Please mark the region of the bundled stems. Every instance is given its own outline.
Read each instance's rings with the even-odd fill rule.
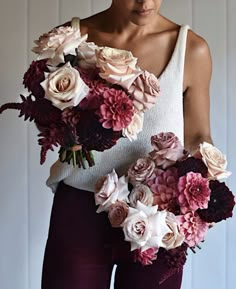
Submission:
[[[72,163],[74,167],[76,166],[81,167],[86,170],[86,166],[85,162],[87,162],[90,168],[91,167],[95,165],[95,164],[93,156],[92,151],[89,151],[83,148],[79,150],[75,151],[70,150],[66,149],[63,147],[61,147],[59,151],[59,158],[62,163],[67,162],[69,165],[72,161]]]

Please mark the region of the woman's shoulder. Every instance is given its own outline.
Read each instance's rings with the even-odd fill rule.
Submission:
[[[197,34],[197,33],[190,29],[189,28],[188,37],[187,35],[186,54],[186,66],[191,68],[192,67],[201,67],[201,65],[211,65],[211,57],[209,45],[207,41],[201,36]]]

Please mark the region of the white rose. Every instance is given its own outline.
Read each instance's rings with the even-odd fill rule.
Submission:
[[[98,48],[98,46],[92,42],[82,42],[78,48],[78,61],[79,67],[86,69],[91,68],[96,68],[97,59],[96,55],[96,51]]]
[[[69,62],[63,66],[57,69],[51,73],[45,73],[45,80],[41,84],[45,91],[45,98],[51,101],[53,105],[62,110],[68,107],[75,106],[79,104],[83,98],[88,94],[89,88],[84,82],[81,78],[79,72],[71,66]]]
[[[152,206],[153,202],[153,195],[151,191],[148,186],[142,184],[138,184],[138,185],[134,187],[129,196],[130,205],[134,207],[136,207],[137,201],[139,201],[144,204],[148,206]]]
[[[226,172],[227,162],[226,158],[220,151],[220,150],[213,146],[213,145],[206,142],[203,142],[200,146],[199,150],[202,157],[202,161],[204,162],[208,169],[208,175],[210,179],[215,179],[219,180],[225,178],[227,178],[231,173],[227,171]]]
[[[149,223],[149,221],[147,216],[144,212],[131,208],[129,208],[129,214],[127,218],[125,220],[122,225],[125,238],[125,241],[131,242],[131,251],[136,250],[134,249],[142,248],[147,242],[151,235],[151,229]]]
[[[144,114],[143,112],[139,111],[140,112],[135,112],[132,119],[130,125],[129,123],[128,127],[124,128],[122,132],[123,136],[128,138],[131,142],[132,141],[137,139],[138,132],[139,134],[141,132],[143,128]]]
[[[133,55],[130,51],[122,50],[108,47],[104,47],[97,50],[96,55],[97,53],[97,65],[100,69],[100,77],[114,84],[119,84],[124,88],[128,89],[137,77],[142,73],[141,69],[137,65],[137,58],[133,56]]]
[[[179,223],[176,217],[173,213],[169,212],[167,212],[166,219],[166,223],[170,230],[171,231],[166,234],[165,234],[161,241],[160,246],[168,250],[171,249],[173,249],[180,246],[184,241],[185,237],[184,235],[180,233],[180,230]]]
[[[128,202],[128,198],[129,192],[128,187],[128,183],[125,177],[123,175],[122,177],[118,179],[118,177],[115,171],[114,169],[111,173],[100,179],[98,181],[96,185],[95,200],[96,205],[100,205],[99,206],[97,210],[97,214],[103,211],[108,211],[110,206],[116,202],[117,200],[121,201]]]
[[[55,28],[48,33],[43,34],[38,40],[34,41],[37,46],[31,50],[37,54],[38,54],[38,59],[43,59],[47,58],[49,59],[48,63],[52,65],[56,66],[61,63],[64,63],[64,55],[71,54],[76,56],[76,48],[83,42],[87,40],[88,34],[81,37],[80,30],[75,30],[69,26],[63,27],[65,26],[59,26],[61,27]]]

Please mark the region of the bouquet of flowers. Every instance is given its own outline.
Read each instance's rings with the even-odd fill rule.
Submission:
[[[96,184],[95,199],[98,214],[103,211],[107,212],[112,227],[122,228],[125,240],[130,242],[135,262],[139,260],[143,265],[152,264],[159,254],[165,254],[170,266],[178,266],[179,262],[184,263],[186,259],[185,255],[187,248],[195,249],[204,239],[208,229],[216,223],[231,217],[235,202],[233,194],[224,182],[219,182],[223,178],[227,178],[230,174],[226,169],[227,162],[224,155],[214,146],[205,142],[199,145],[199,149],[193,154],[189,154],[184,148],[178,138],[171,132],[159,134],[151,137],[151,142],[153,149],[148,156],[139,159],[128,168],[127,175],[119,178],[114,170],[106,176],[100,178]]]
[[[95,165],[91,150],[103,151],[112,147],[122,137],[126,137],[131,141],[137,138],[137,134],[142,130],[144,112],[149,109],[155,104],[160,91],[158,80],[153,74],[142,70],[137,64],[137,60],[130,51],[116,49],[108,47],[99,47],[92,42],[86,42],[88,35],[81,36],[80,30],[69,26],[61,26],[41,36],[35,42],[37,46],[31,50],[38,54],[38,59],[32,62],[24,76],[23,83],[30,93],[27,97],[21,95],[22,102],[18,103],[8,103],[0,107],[0,113],[7,109],[16,109],[20,111],[19,117],[24,116],[24,120],[34,121],[40,132],[38,141],[41,146],[41,165],[45,162],[47,150],[53,150],[53,146],[60,146],[59,155],[61,161],[76,164],[85,168],[85,161],[91,166]]]

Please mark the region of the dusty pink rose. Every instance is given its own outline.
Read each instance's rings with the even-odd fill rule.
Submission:
[[[144,71],[143,73],[138,76],[132,84],[128,91],[130,94],[134,104],[135,108],[139,111],[144,111],[151,108],[153,106],[154,106],[160,93],[160,87],[159,82],[157,78],[154,74]]]
[[[128,207],[127,203],[121,201],[117,201],[109,207],[108,217],[110,222],[113,228],[114,227],[120,227],[121,225],[124,221],[128,215]]]
[[[184,215],[177,216],[178,221],[179,219],[180,225],[180,231],[185,237],[185,243],[187,243],[190,247],[194,247],[195,246],[199,243],[204,240],[206,234],[209,228],[209,224],[203,221],[196,212],[190,211],[192,212],[189,212]]]
[[[128,177],[130,182],[134,185],[138,184],[143,182],[151,176],[155,168],[155,163],[149,158],[139,158],[135,163],[131,165],[128,171]]]
[[[108,129],[112,128],[115,131],[119,131],[128,126],[130,123],[134,114],[133,105],[132,101],[129,99],[124,91],[111,88],[110,90],[106,90],[103,95],[103,103],[100,107],[99,113],[100,117],[99,121],[101,122],[103,127]]]
[[[154,262],[151,262],[157,259],[157,254],[159,249],[156,247],[154,248],[150,248],[144,251],[143,251],[140,249],[135,250],[134,253],[134,260],[135,262],[139,262],[143,265],[150,265]]]
[[[208,207],[208,203],[210,200],[210,192],[209,183],[208,179],[202,177],[201,173],[196,173],[190,172],[185,176],[180,177],[178,184],[178,189],[179,193],[178,198],[178,202],[180,206],[182,214],[183,213],[185,213],[190,210],[192,211],[196,211],[198,209],[205,209]]]
[[[64,63],[64,55],[71,54],[76,55],[75,49],[83,42],[87,40],[87,35],[81,37],[80,30],[75,30],[69,26],[60,26],[62,27],[55,28],[48,33],[43,34],[38,40],[34,41],[37,46],[32,49],[32,51],[38,54],[38,59],[42,59],[49,58],[49,64],[55,65],[55,66],[61,63]]]
[[[148,186],[141,184],[139,184],[134,187],[129,196],[130,205],[133,207],[136,207],[137,201],[139,201],[144,204],[148,206],[151,206],[153,203],[153,195],[151,191]]]
[[[151,177],[145,182],[150,188],[153,193],[153,205],[158,205],[159,210],[166,210],[164,209],[171,210],[176,204],[176,200],[178,188],[177,187],[178,182],[177,169],[175,168],[170,168],[165,171],[160,169],[155,169]]]
[[[221,151],[211,144],[207,143],[208,142],[203,142],[199,147],[199,151],[195,152],[195,157],[200,157],[207,167],[208,169],[208,177],[211,179],[216,179],[218,180],[223,179],[228,177],[232,174],[226,170],[227,165],[227,161],[225,156],[221,153]]]
[[[151,137],[151,143],[154,149],[150,154],[151,158],[152,158],[156,165],[164,169],[176,163],[176,161],[184,157],[184,149],[180,141],[177,136],[171,132],[166,132],[168,133],[161,133],[157,135]]]

